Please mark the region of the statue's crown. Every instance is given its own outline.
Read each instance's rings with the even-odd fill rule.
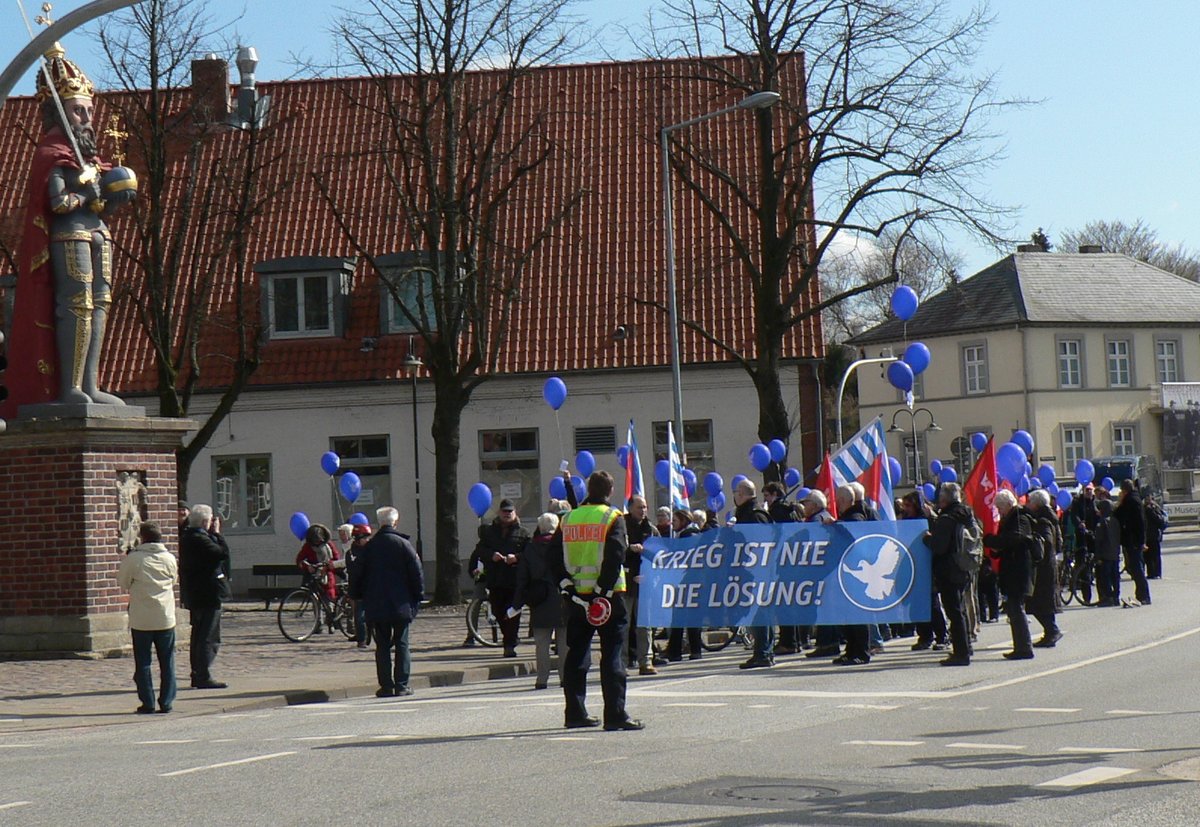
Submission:
[[[94,96],[94,84],[74,62],[66,58],[64,48],[56,41],[45,54],[46,64],[50,77],[59,96],[64,101],[77,98]],[[44,102],[52,96],[46,81],[45,73],[38,72],[36,95],[38,100]]]

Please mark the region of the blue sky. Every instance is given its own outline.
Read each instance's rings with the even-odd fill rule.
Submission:
[[[1040,225],[1051,235],[1093,219],[1144,219],[1166,241],[1200,248],[1200,166],[1197,162],[1200,114],[1195,92],[1196,34],[1200,29],[1200,4],[1190,0],[1160,0],[1137,5],[1124,0],[995,0],[992,10],[997,21],[977,60],[980,67],[998,72],[1001,95],[1043,100],[1040,105],[1003,114],[993,124],[1005,141],[1004,157],[982,182],[992,200],[1019,208],[1016,232],[1025,237]],[[223,19],[243,15],[235,27],[244,41],[258,47],[262,80],[293,76],[290,54],[299,51],[319,60],[328,56],[334,7],[318,0],[253,0],[249,3],[212,1],[213,16]],[[585,0],[578,9],[596,25],[607,25],[613,54],[633,54],[616,29],[622,22],[637,24],[651,4],[645,0]],[[15,3],[0,5],[0,62],[7,63],[24,43],[24,32]],[[996,259],[995,251],[965,238],[958,241],[969,274]],[[65,45],[88,71],[99,63],[82,35],[74,34]],[[61,1],[54,12],[60,16],[83,3]],[[32,76],[17,91],[26,94],[32,90]],[[40,4],[37,0],[24,0],[32,15]]]

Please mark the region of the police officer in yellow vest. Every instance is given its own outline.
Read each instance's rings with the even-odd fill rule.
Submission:
[[[643,730],[643,722],[630,718],[625,710],[626,670],[624,655],[629,621],[622,596],[626,586],[623,565],[627,547],[625,523],[619,511],[609,505],[614,486],[612,475],[598,470],[588,478],[586,501],[564,517],[551,549],[550,560],[567,601],[567,642],[563,674],[563,685],[566,703],[565,724],[567,728],[597,727],[601,721],[588,715],[586,707],[586,682],[591,660],[591,644],[594,634],[599,634],[601,653],[601,683],[604,702],[603,727],[609,731]],[[588,620],[589,606],[602,597],[611,603],[611,615],[598,627]],[[603,617],[603,611],[593,611],[594,618]]]

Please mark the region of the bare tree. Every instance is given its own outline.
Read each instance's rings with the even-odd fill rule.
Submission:
[[[216,112],[189,88],[191,60],[207,51],[206,45],[219,39],[203,4],[176,0],[149,0],[102,24],[99,36],[113,84],[123,91],[106,100],[107,126],[100,124],[112,150],[128,152],[140,178],[139,197],[131,216],[113,236],[117,251],[130,265],[114,293],[114,312],[130,313],[153,349],[161,416],[186,418],[191,412],[194,393],[209,369],[229,379],[212,412],[202,419],[199,430],[177,451],[179,492],[186,497],[191,466],[236,402],[259,363],[260,318],[255,298],[246,294],[248,240],[266,204],[281,191],[264,192],[259,184],[265,170],[285,162],[285,148],[271,142],[273,127],[262,128],[255,118],[244,124],[229,123],[226,112]],[[221,329],[232,332],[237,343],[231,352],[207,352],[204,340]],[[229,284],[231,297],[215,295],[218,284]]]
[[[1060,249],[1065,252],[1075,252],[1082,245],[1100,245],[1108,252],[1121,253],[1194,281],[1200,281],[1200,253],[1181,244],[1171,245],[1159,240],[1157,232],[1140,219],[1131,223],[1120,220],[1098,220],[1089,222],[1078,229],[1065,231],[1061,234]]]
[[[529,72],[537,65],[553,62],[569,50],[567,0],[369,0],[365,7],[346,14],[337,32],[344,48],[371,78],[366,91],[347,102],[365,111],[374,127],[353,158],[339,157],[313,176],[348,241],[380,274],[408,326],[416,332],[435,392],[432,434],[435,447],[436,601],[459,602],[461,567],[457,515],[461,500],[458,476],[461,417],[473,391],[495,372],[528,269],[539,248],[571,213],[582,193],[558,194],[539,173],[557,150],[545,132],[546,110],[513,111]],[[351,195],[339,197],[338,178],[349,167],[387,181],[385,203],[363,205]],[[396,229],[380,242],[374,229],[385,216]]]
[[[937,293],[955,281],[962,261],[961,256],[920,238],[910,237],[902,241],[894,231],[885,231],[878,240],[853,238],[847,243],[835,245],[826,255],[820,271],[821,293],[827,296],[847,294],[860,285],[884,283],[893,274],[902,283],[914,289],[922,301]],[[827,307],[821,319],[827,343],[840,343],[889,318],[892,289],[887,286],[880,286]]]
[[[722,229],[741,271],[745,300],[754,304],[754,341],[744,348],[685,316],[681,324],[720,348],[745,369],[758,389],[760,439],[788,438],[789,422],[780,379],[780,362],[786,337],[827,309],[897,281],[898,271],[886,268],[813,302],[818,271],[840,233],[903,239],[919,231],[930,236],[953,224],[997,243],[1008,213],[981,195],[975,179],[997,156],[986,124],[991,111],[1006,104],[995,97],[991,77],[973,74],[972,58],[990,20],[983,6],[953,18],[944,0],[717,0],[664,0],[650,40],[655,54],[687,57],[688,75],[724,92],[730,102],[761,89],[782,93],[780,105],[755,111],[756,165],[753,177],[740,176],[718,148],[706,145],[704,129],[680,132],[673,146],[674,171],[686,184],[686,196],[698,200]],[[752,215],[749,229],[729,219],[731,209]]]

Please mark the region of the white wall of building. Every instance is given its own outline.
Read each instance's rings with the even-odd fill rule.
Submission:
[[[191,502],[213,502],[213,457],[270,456],[273,515],[270,528],[247,531],[226,530],[236,570],[243,573],[239,585],[251,585],[245,574],[254,563],[289,563],[300,546],[287,528],[290,514],[304,510],[314,522],[337,526],[329,478],[319,468],[319,457],[331,448],[331,438],[384,435],[389,438],[392,503],[401,511],[401,530],[416,535],[411,390],[409,382],[354,387],[248,391],[192,468],[187,499]],[[623,444],[629,418],[635,419],[646,482],[653,492],[653,422],[671,419],[670,373],[666,370],[631,371],[564,376],[570,396],[559,414],[564,451],[560,446],[554,414],[542,399],[543,377],[496,378],[478,388],[464,414],[461,435],[459,529],[461,553],[465,559],[474,550],[476,519],[466,501],[466,490],[481,478],[479,432],[494,429],[537,429],[539,442],[537,508],[520,515],[530,524],[548,500],[548,486],[566,453],[573,465],[575,427],[610,426],[616,429],[617,445]],[[727,480],[735,473],[752,474],[746,452],[757,441],[758,399],[746,373],[736,366],[684,370],[684,420],[712,420],[714,463]],[[432,388],[428,382],[418,382],[417,402],[422,528],[426,564],[430,572],[434,551],[434,448],[430,434],[433,408]],[[798,370],[810,370],[809,366],[785,368],[784,391],[796,422]],[[623,473],[614,453],[597,454],[597,467],[613,473],[623,491]],[[214,400],[199,398],[192,408],[201,417]],[[374,520],[374,505],[355,504]],[[496,504],[502,492],[494,490]]]

